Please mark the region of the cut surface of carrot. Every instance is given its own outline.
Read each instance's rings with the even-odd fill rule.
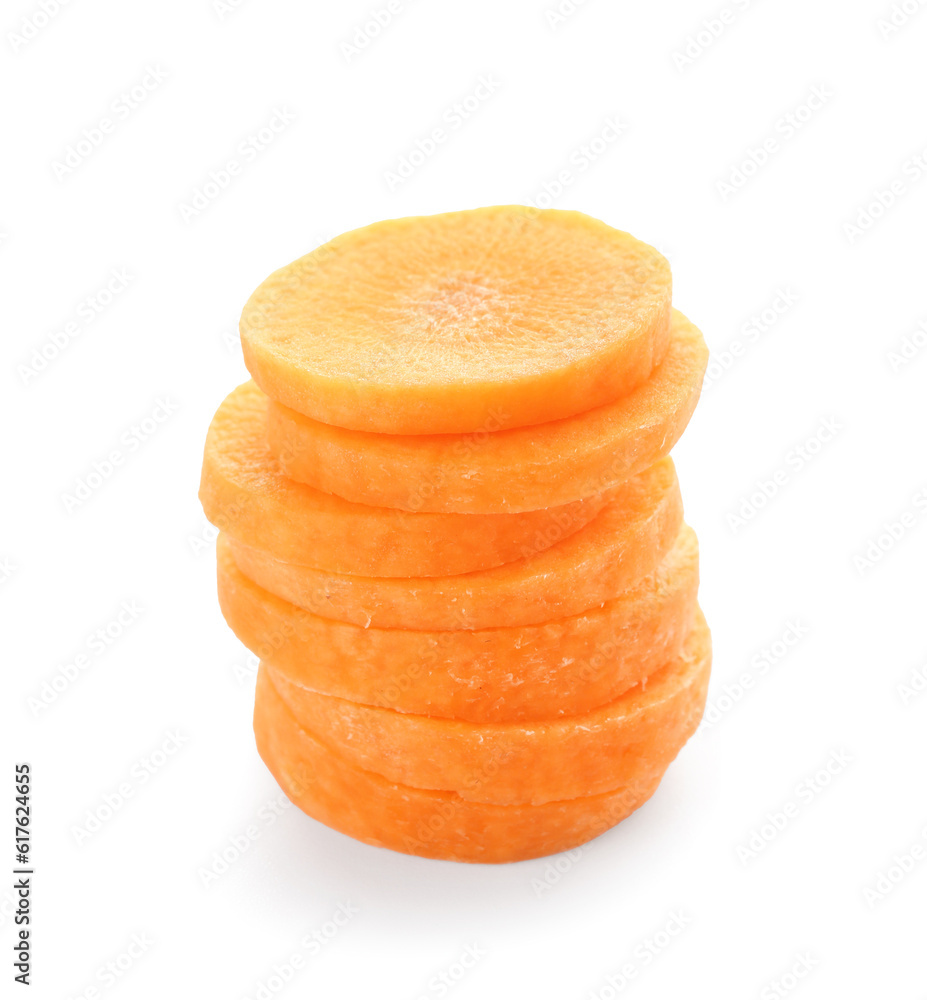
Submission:
[[[278,695],[262,667],[258,674],[253,727],[259,754],[287,797],[307,815],[364,843],[422,857],[473,863],[506,863],[546,856],[576,847],[604,833],[646,802],[658,787],[662,773],[644,776],[638,784],[608,793],[537,805],[504,806],[472,802],[452,792],[432,791],[394,784],[343,759],[299,726]]]
[[[283,561],[231,538],[229,544],[238,568],[249,578],[277,596],[314,613],[368,627],[448,630],[536,624],[574,615],[608,601],[654,571],[673,544],[682,522],[682,505],[673,462],[667,457],[618,487],[609,503],[583,529],[536,555],[488,570],[445,577],[387,579],[333,574]]]
[[[600,608],[540,625],[477,630],[427,631],[368,628],[321,617],[284,601],[250,581],[237,567],[223,535],[217,543],[219,600],[225,619],[241,641],[290,683],[323,694],[403,712],[476,722],[543,720],[588,712],[609,702],[678,655],[694,619],[698,585],[698,547],[694,531],[684,525],[671,551],[653,573]]]
[[[674,309],[670,343],[665,355],[648,379],[630,393],[609,404],[563,419],[518,429],[462,435],[386,435],[341,428],[321,423],[271,400],[268,410],[268,444],[288,476],[354,501],[413,511],[482,513],[525,511],[569,502],[598,493],[640,471],[668,453],[685,429],[697,402],[708,357],[707,347],[697,327]]]
[[[269,451],[266,438],[266,398],[252,381],[236,388],[220,406],[210,426],[204,452],[200,496],[207,518],[230,536],[286,560],[335,573],[384,577],[445,576],[490,568],[523,558],[526,550],[537,551],[585,526],[608,501],[608,493],[568,505],[516,515],[419,514],[350,502],[289,479]]]
[[[498,206],[474,210],[390,220],[347,233],[270,275],[251,296],[242,313],[240,328],[245,363],[265,393],[313,419],[339,426],[391,434],[467,433],[491,426],[518,427],[564,417],[610,402],[645,380],[667,347],[672,280],[668,261],[652,247],[579,212]]]
[[[362,769],[379,773],[389,781],[426,789],[452,791],[472,801],[502,804],[539,804],[609,791],[636,783],[644,775],[664,771],[698,726],[704,706],[711,664],[710,632],[700,612],[679,656],[613,702],[585,714],[544,722],[481,724],[402,713],[318,694],[292,684],[265,664],[269,678],[299,724],[321,742]]]

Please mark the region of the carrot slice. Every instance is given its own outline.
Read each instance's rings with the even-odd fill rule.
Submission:
[[[259,672],[255,699],[254,728],[258,752],[288,798],[312,818],[367,844],[423,857],[474,863],[506,863],[549,855],[576,847],[604,833],[646,802],[656,789],[663,774],[642,775],[634,785],[603,794],[538,805],[504,806],[471,802],[452,792],[429,791],[391,783],[377,774],[363,770],[330,750],[296,723],[262,668]]]
[[[591,611],[539,625],[445,631],[368,628],[319,616],[280,599],[252,582],[238,569],[223,535],[217,544],[219,603],[227,622],[241,642],[291,682],[320,693],[405,712],[477,722],[508,722],[582,714],[611,701],[679,653],[693,620],[698,589],[698,543],[693,530],[684,525],[671,551],[654,572],[629,590]]]
[[[402,713],[319,694],[293,684],[265,664],[267,675],[301,727],[360,768],[380,774],[389,781],[434,790],[454,791],[467,800],[500,804],[535,804],[606,792],[634,782],[640,774],[664,770],[698,726],[704,706],[711,663],[710,633],[700,612],[679,657],[611,703],[589,713],[548,721],[482,724]]]
[[[653,248],[582,213],[499,206],[474,210],[385,221],[343,235],[272,274],[254,292],[243,310],[240,327],[245,363],[265,393],[321,422],[382,433],[417,434],[470,432],[491,426],[518,427],[567,416],[610,402],[645,380],[666,349],[672,281],[668,261]]]
[[[269,451],[265,432],[267,399],[251,381],[235,389],[220,406],[209,428],[205,449],[199,498],[210,521],[233,537],[287,560],[336,573],[373,575],[385,577],[440,576],[490,568],[522,558],[529,552],[536,552],[584,527],[608,501],[608,493],[573,504],[516,515],[418,514],[349,502],[287,478]]]
[[[488,570],[446,577],[387,579],[333,574],[283,561],[231,538],[229,542],[236,564],[246,576],[273,594],[314,613],[368,627],[442,630],[535,624],[580,613],[612,598],[652,572],[670,549],[682,524],[682,505],[673,462],[667,457],[621,485],[612,499],[592,521],[574,535],[536,555]]]
[[[616,401],[572,417],[513,430],[465,435],[384,435],[324,425],[272,400],[268,408],[267,441],[288,476],[350,500],[412,511],[485,513],[522,511],[569,502],[598,493],[646,467],[669,452],[683,432],[697,403],[709,353],[699,330],[674,309],[670,345],[660,364],[643,384]]]
[[[223,535],[218,540],[218,592],[223,615],[239,639],[287,681],[306,689],[370,705],[423,715],[479,722],[541,720],[586,713],[613,700],[679,654],[694,618],[698,585],[698,547],[694,531],[684,525],[674,545],[654,573],[600,608],[540,625],[476,630],[428,631],[368,628],[331,620],[296,607],[257,586],[238,570]]]

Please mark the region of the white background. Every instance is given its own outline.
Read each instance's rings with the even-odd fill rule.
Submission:
[[[484,954],[448,994],[454,997],[609,997],[608,977],[630,962],[637,974],[622,996],[923,997],[925,859],[878,897],[866,896],[899,855],[927,854],[925,783],[927,643],[925,626],[927,349],[924,345],[927,172],[911,158],[927,149],[927,9],[916,9],[896,31],[879,30],[890,1],[741,3],[685,65],[676,57],[722,4],[588,1],[555,26],[543,2],[403,2],[388,25],[360,51],[345,50],[373,6],[276,0],[128,2],[73,0],[49,20],[35,1],[4,5],[0,89],[4,93],[0,265],[3,292],[1,609],[4,627],[2,868],[13,868],[13,759],[34,765],[35,997],[77,997],[92,985],[109,998],[250,997],[296,952],[306,960],[283,996],[438,998],[435,977],[473,944]],[[196,499],[202,442],[213,409],[246,374],[234,343],[239,309],[266,274],[335,234],[381,218],[537,199],[564,168],[572,175],[553,205],[583,210],[658,246],[673,262],[676,304],[705,331],[718,371],[675,454],[690,520],[702,540],[702,602],[714,633],[713,714],[642,811],[552,871],[548,859],[487,868],[421,860],[360,845],[288,808],[267,822],[280,795],[252,746],[253,663],[217,611],[212,538]],[[485,76],[498,82],[490,96],[409,179],[391,187],[388,174]],[[124,461],[86,501],[67,511],[64,497],[115,448]],[[189,222],[180,208],[232,158],[241,172]],[[315,956],[299,944],[346,900],[359,911]],[[263,152],[246,160],[238,148],[278,110],[296,117]],[[87,639],[133,600],[142,611],[104,652],[91,652]],[[54,167],[105,116],[116,125],[68,174]],[[133,794],[89,839],[75,833],[124,781]],[[717,186],[770,137],[777,147],[732,195]],[[29,702],[81,652],[88,664],[48,707]],[[207,888],[201,874],[252,824],[260,834]],[[112,108],[153,66],[167,75],[126,118]],[[803,636],[764,674],[755,657],[798,621]],[[791,801],[791,819],[750,858],[737,850]],[[12,979],[9,875],[0,891],[3,980]],[[140,934],[148,944],[113,984],[97,974]],[[87,309],[114,269],[128,271],[129,283],[101,313]],[[622,134],[583,170],[581,150],[617,117]],[[793,301],[760,336],[743,329],[786,289]],[[25,370],[68,322],[78,331],[43,371]],[[165,398],[177,409],[142,442],[131,430]],[[143,782],[143,762],[175,732],[183,745]],[[802,955],[813,968],[787,995],[773,987]],[[777,493],[760,508],[749,496],[780,471]],[[905,186],[887,209],[865,207],[897,180]],[[678,910],[687,925],[667,942],[654,936]],[[857,558],[898,522],[869,566]],[[734,703],[730,688],[746,673],[753,685]],[[891,363],[908,337],[910,360]],[[801,110],[814,87],[827,98]]]

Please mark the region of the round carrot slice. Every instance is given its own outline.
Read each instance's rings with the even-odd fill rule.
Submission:
[[[483,724],[396,712],[312,692],[291,683],[265,664],[267,674],[300,726],[360,768],[380,774],[389,781],[434,790],[453,791],[468,800],[501,804],[535,804],[606,792],[633,782],[641,774],[664,770],[698,726],[704,708],[711,663],[710,633],[700,611],[679,657],[611,703],[586,714],[547,721]]]
[[[381,577],[440,576],[472,572],[505,564],[539,551],[585,526],[608,501],[608,493],[568,505],[514,515],[418,514],[350,502],[287,478],[268,449],[265,430],[267,398],[251,381],[235,389],[220,406],[210,426],[205,446],[200,495],[207,518],[228,535],[284,559],[334,573],[375,575]]]
[[[259,754],[285,794],[303,812],[330,827],[368,844],[422,857],[476,863],[506,863],[549,855],[576,847],[607,831],[643,804],[655,792],[663,773],[643,774],[632,784],[612,792],[539,805],[504,806],[471,802],[452,792],[430,791],[392,783],[377,774],[359,768],[332,751],[298,725],[262,668],[258,675],[253,725]]]
[[[598,493],[640,471],[668,453],[684,431],[697,403],[709,354],[699,329],[674,309],[671,340],[663,360],[646,381],[617,401],[569,418],[512,430],[461,435],[386,435],[346,429],[320,423],[272,400],[268,406],[267,441],[288,476],[349,500],[411,511],[486,513],[525,511],[569,502]]]
[[[682,504],[673,462],[667,457],[618,487],[613,498],[587,526],[537,555],[488,570],[445,577],[390,579],[334,574],[287,562],[231,538],[229,544],[238,568],[253,581],[281,598],[317,614],[368,627],[448,630],[535,624],[573,615],[604,603],[652,572],[671,548],[682,522]]]
[[[325,618],[299,608],[258,587],[238,570],[223,535],[217,545],[219,602],[227,622],[241,641],[288,682],[309,690],[357,702],[416,714],[478,722],[541,720],[582,714],[610,702],[679,654],[694,618],[698,585],[698,547],[694,531],[684,525],[674,545],[656,571],[600,608],[540,625],[473,630],[429,631],[369,628]]]
[[[268,395],[316,420],[343,427],[393,434],[462,433],[493,426],[517,427],[565,417],[612,401],[645,380],[667,347],[671,293],[669,262],[652,247],[579,212],[499,206],[468,211],[384,221],[343,235],[272,274],[256,289],[243,310],[240,327],[245,362],[255,381]]]

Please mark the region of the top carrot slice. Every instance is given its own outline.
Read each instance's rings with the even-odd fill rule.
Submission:
[[[393,434],[461,433],[519,427],[565,417],[611,402],[644,381],[663,356],[669,337],[671,278],[669,264],[654,248],[579,212],[501,206],[382,222],[343,235],[272,274],[254,292],[244,308],[240,326],[244,358],[255,381],[270,397],[316,420],[347,428]]]

